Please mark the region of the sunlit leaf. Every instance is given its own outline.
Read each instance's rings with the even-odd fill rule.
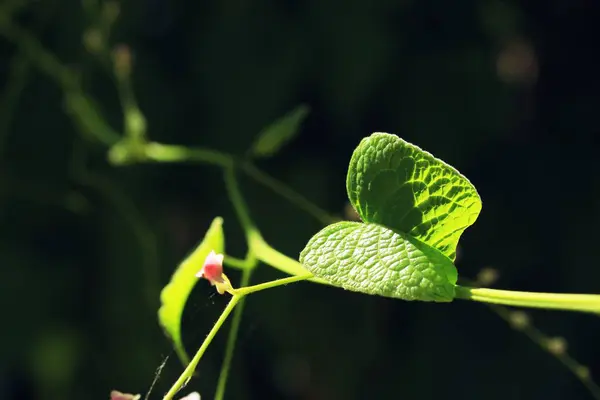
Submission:
[[[363,139],[354,152],[350,162],[347,178],[347,190],[350,201],[363,222],[341,222],[330,225],[312,237],[300,255],[301,263],[316,276],[334,285],[353,291],[408,300],[447,302],[455,297],[457,272],[453,263],[459,238],[463,231],[475,221],[481,209],[481,201],[473,185],[455,169],[426,152],[394,135],[374,132],[370,137]]]
[[[437,249],[453,260],[455,256],[457,244],[463,231],[475,222],[481,209],[481,200],[474,186],[454,168],[426,152],[394,135],[383,133],[375,133],[361,141],[352,156],[347,177],[347,188],[349,199],[364,222],[378,223],[408,234]]]
[[[224,253],[224,237],[222,227],[223,222],[222,218],[216,217],[213,221],[203,240],[196,248],[178,267],[172,277],[170,282],[165,286],[161,293],[161,306],[158,313],[160,323],[173,342],[175,350],[184,364],[189,363],[189,358],[181,340],[181,318],[187,299],[198,279],[195,275],[201,268],[207,255],[213,250],[219,253]]]
[[[454,297],[457,274],[456,268],[449,259],[437,250],[408,235],[377,224],[350,222],[340,222],[328,226],[315,235],[306,246],[300,256],[301,263],[316,276],[345,289],[363,293],[410,300],[445,302],[451,301]]]

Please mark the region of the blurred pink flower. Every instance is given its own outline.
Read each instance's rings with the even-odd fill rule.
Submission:
[[[115,390],[112,390],[110,394],[110,400],[139,400],[141,397],[141,395],[135,395],[123,393]]]
[[[137,400],[141,399],[141,395],[139,394],[135,395],[123,393],[115,390],[113,390],[110,394],[110,400]],[[193,392],[188,395],[180,399],[181,400],[201,400],[200,394],[197,392]]]
[[[224,283],[225,281],[223,275],[223,264],[224,254],[217,254],[213,251],[211,251],[206,258],[203,266],[200,271],[196,275],[196,277],[203,278],[207,279],[213,286],[217,283]]]

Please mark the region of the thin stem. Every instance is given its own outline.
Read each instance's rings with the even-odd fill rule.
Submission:
[[[163,144],[155,142],[145,144],[145,151],[146,161],[163,162],[199,162],[219,166],[225,168],[232,168],[236,163],[236,158],[230,154],[207,148],[192,148],[183,146]],[[274,192],[285,198],[297,207],[311,215],[325,225],[338,220],[283,183],[267,174],[249,162],[244,162],[237,165],[243,172],[261,184],[269,188]]]
[[[513,328],[522,332],[531,340],[560,361],[563,365],[575,375],[589,391],[594,399],[600,400],[600,388],[592,379],[588,373],[586,374],[587,367],[584,366],[568,354],[566,350],[558,352],[550,350],[548,344],[552,339],[534,326],[531,322]],[[514,325],[512,316],[514,312],[505,307],[494,304],[486,304],[490,309],[498,315],[510,325]],[[516,311],[520,313],[522,311]]]
[[[475,288],[456,286],[456,298],[495,304],[501,304],[511,306],[552,309],[578,311],[583,312],[600,313],[600,295],[574,294],[540,293],[489,289],[485,288]]]
[[[286,256],[274,249],[266,243],[256,228],[250,217],[244,200],[239,190],[234,170],[235,161],[233,156],[210,149],[196,148],[188,148],[183,146],[169,145],[157,143],[147,143],[145,153],[148,160],[159,162],[172,162],[195,161],[204,162],[225,168],[225,180],[227,189],[241,223],[247,235],[249,247],[258,259],[290,275],[304,275],[307,271],[300,263]],[[311,278],[312,282],[325,283],[325,281],[318,278]],[[278,182],[261,172],[258,176],[270,178],[270,182]],[[245,163],[241,168],[247,168],[251,164]],[[254,167],[252,171],[260,171]],[[256,175],[251,175],[256,179]]]
[[[224,310],[207,336],[199,349],[183,372],[171,388],[163,398],[163,400],[171,400],[175,395],[186,383],[192,376],[195,370],[197,365],[211,342],[214,338],[221,327],[238,303],[244,296],[235,294],[231,299],[227,306]]]
[[[124,129],[125,135],[130,138],[141,142],[142,144],[145,139],[146,124],[145,119],[137,104],[129,77],[117,77],[117,87],[121,104],[123,111],[125,124]]]
[[[493,304],[485,304],[488,308],[511,326],[514,330],[522,332],[525,335],[542,349],[557,359],[578,379],[582,382],[595,400],[600,400],[600,388],[591,377],[586,367],[580,363],[570,355],[568,353],[566,347],[560,351],[553,350],[549,344],[553,339],[534,326],[532,322],[523,311],[514,311],[504,306]],[[460,279],[463,283],[474,286],[484,286],[490,282],[481,281],[481,278],[476,281],[472,281],[465,279]],[[525,316],[524,319],[521,315]]]
[[[215,396],[215,400],[222,400],[224,397],[227,382],[235,349],[235,345],[241,322],[246,299],[242,297],[236,310],[235,310],[229,334],[227,341],[225,355],[218,382]],[[248,268],[243,271],[240,286],[244,287],[249,285],[251,276],[254,268]]]
[[[81,132],[83,136],[92,139],[109,147],[114,145],[120,141],[121,137],[107,122],[100,112],[96,104],[90,96],[84,93],[79,89],[75,89],[65,93],[65,99],[66,111],[72,118],[74,123]]]
[[[265,173],[249,162],[245,162],[241,166],[242,171],[258,182],[270,189],[315,218],[320,221],[324,226],[338,221],[337,219],[319,207],[314,204],[303,196],[286,185]]]
[[[264,290],[305,280],[310,280],[313,276],[312,274],[304,274],[306,275],[294,276],[275,280],[251,286],[243,287],[233,290],[234,296],[243,296],[258,292]]]
[[[250,261],[252,260],[245,259],[241,259],[230,256],[226,254],[225,253],[224,260],[225,264],[230,267],[241,270],[245,270],[251,268],[253,268],[253,262]]]
[[[237,180],[233,166],[225,169],[224,176],[227,192],[236,212],[237,216],[248,239],[252,236],[252,232],[258,232],[249,214],[248,208],[239,188],[239,184]],[[252,241],[248,240],[249,252],[252,253],[254,252]]]
[[[146,121],[144,116],[138,107],[131,80],[132,58],[130,48],[124,45],[120,45],[114,50],[112,55],[113,73],[124,118],[124,128],[125,136],[132,141],[131,146],[137,146],[141,148],[145,145],[146,139]],[[109,25],[105,29],[105,38],[108,38]]]
[[[297,276],[306,276],[309,272],[302,264],[280,252],[272,247],[267,243],[264,240],[259,234],[251,237],[252,246],[258,259],[263,262],[287,274]],[[312,276],[309,280],[312,282],[324,284],[330,284],[323,279]]]
[[[192,376],[198,363],[211,342],[231,312],[236,306],[246,295],[268,289],[304,280],[310,279],[313,275],[295,276],[276,280],[257,285],[244,287],[234,290],[232,298],[209,333],[199,349],[183,372],[162,400],[171,400],[175,394],[179,391]],[[234,329],[236,333],[238,328]]]
[[[252,273],[258,264],[258,259],[256,258],[251,237],[258,232],[250,216],[249,210],[240,190],[236,176],[236,172],[233,165],[224,169],[224,178],[227,192],[232,203],[239,221],[246,235],[246,240],[248,244],[248,252],[245,260],[243,260],[246,267],[243,272],[240,286],[247,287],[250,281]],[[242,299],[238,308],[235,313],[227,342],[226,351],[219,379],[215,396],[215,400],[222,400],[224,396],[235,348],[235,344],[243,312],[244,300]]]
[[[207,148],[191,148],[183,146],[163,144],[154,142],[150,142],[145,145],[145,155],[148,161],[161,162],[184,162],[191,161],[209,164],[227,168],[233,166],[234,160],[231,155]]]

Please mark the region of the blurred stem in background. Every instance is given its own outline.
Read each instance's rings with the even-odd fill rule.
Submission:
[[[588,368],[580,363],[569,354],[566,340],[560,337],[551,337],[545,334],[534,326],[530,316],[526,312],[519,310],[513,310],[507,307],[496,304],[486,304],[487,307],[505,321],[514,330],[521,332],[525,335],[543,350],[556,358],[586,387],[594,399],[600,399],[600,388],[592,378]],[[490,267],[486,267],[481,270],[475,281],[460,279],[466,285],[484,288],[493,285],[497,280],[499,276],[498,271]]]

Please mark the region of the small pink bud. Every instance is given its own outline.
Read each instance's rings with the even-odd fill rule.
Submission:
[[[217,282],[222,283],[224,282],[223,275],[223,265],[224,254],[217,254],[213,251],[211,251],[206,258],[204,264],[202,268],[196,275],[197,277],[204,278],[210,281],[213,285]]]
[[[196,277],[207,279],[214,287],[215,285],[219,294],[223,294],[226,292],[232,293],[233,289],[229,280],[223,272],[223,264],[224,254],[217,254],[213,251],[211,251],[206,258],[203,266],[200,271],[196,275]]]
[[[141,397],[141,395],[135,395],[123,393],[115,390],[111,391],[110,396],[111,400],[139,400]]]

